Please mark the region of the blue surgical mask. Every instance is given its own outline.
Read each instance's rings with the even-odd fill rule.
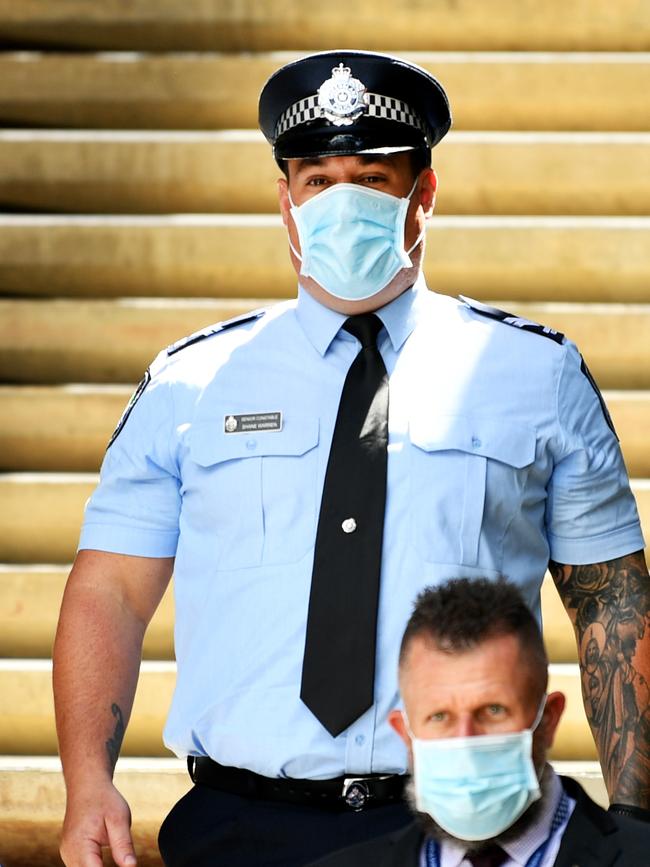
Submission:
[[[440,827],[456,838],[468,841],[486,840],[497,836],[511,826],[531,804],[541,797],[538,778],[532,759],[532,738],[542,716],[545,704],[545,696],[532,727],[515,733],[436,739],[420,739],[412,736],[413,770],[416,805],[418,810],[429,814]]]
[[[298,232],[301,254],[289,243],[292,250],[301,263],[300,275],[313,279],[331,295],[344,300],[355,301],[369,298],[383,289],[401,269],[413,266],[409,255],[421,241],[424,230],[409,250],[404,250],[405,221],[411,197],[417,183],[417,179],[407,197],[401,198],[356,184],[337,183],[298,206],[291,201],[291,213]]]

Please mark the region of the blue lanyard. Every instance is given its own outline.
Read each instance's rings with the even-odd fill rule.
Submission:
[[[556,832],[563,824],[567,819],[569,808],[569,799],[564,791],[553,817],[548,837],[531,856],[524,867],[540,867],[551,840]],[[430,838],[426,841],[426,847],[425,851],[427,867],[440,867],[440,848],[438,842]]]

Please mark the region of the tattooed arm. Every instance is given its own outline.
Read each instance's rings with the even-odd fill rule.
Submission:
[[[115,863],[121,867],[136,864],[130,832],[130,813],[127,803],[113,785],[112,778],[132,706],[138,675],[144,631],[171,576],[172,560],[118,555],[88,550],[79,552],[65,590],[54,649],[54,689],[57,731],[67,793],[67,802],[60,855],[67,867],[102,867],[101,847],[110,845]]]
[[[611,801],[650,809],[650,628],[650,582],[643,551],[610,561],[587,565],[567,565],[551,562],[549,568],[574,627],[578,647],[585,709],[597,747],[606,785]]]

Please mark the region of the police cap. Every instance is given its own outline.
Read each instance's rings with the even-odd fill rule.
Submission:
[[[259,125],[266,139],[272,144],[276,160],[370,153],[386,153],[417,148],[433,148],[451,127],[451,115],[445,90],[433,76],[418,66],[396,57],[366,51],[328,51],[310,55],[282,67],[271,76],[262,90],[259,103]]]

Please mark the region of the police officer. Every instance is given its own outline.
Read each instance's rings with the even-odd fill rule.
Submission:
[[[436,176],[430,165],[431,148],[447,133],[451,119],[445,92],[429,73],[402,60],[372,53],[343,51],[314,54],[283,67],[269,79],[260,98],[260,125],[284,174],[279,183],[280,207],[299,284],[297,299],[201,331],[162,352],[151,366],[119,423],[104,460],[99,487],[87,506],[79,553],[67,585],[56,643],[54,676],[58,730],[68,798],[61,852],[67,865],[99,864],[100,845],[110,845],[118,865],[134,864],[127,806],[111,780],[135,690],[143,632],[175,568],[177,685],[164,736],[167,746],[188,760],[195,786],[167,817],[158,840],[166,864],[295,865],[409,822],[400,798],[407,757],[386,722],[398,699],[396,663],[401,635],[417,592],[456,575],[515,576],[528,603],[539,616],[539,587],[549,562],[579,636],[596,621],[608,631],[614,668],[621,638],[640,673],[649,676],[643,621],[649,607],[642,534],[617,441],[604,405],[575,346],[560,334],[500,311],[428,292],[420,271],[426,222],[435,206]],[[644,750],[592,720],[610,793],[629,805],[644,805],[639,791],[617,789],[622,768]],[[626,678],[610,679],[605,704],[615,708]],[[622,619],[640,625],[636,632],[616,628]],[[627,714],[643,710],[626,694]]]

